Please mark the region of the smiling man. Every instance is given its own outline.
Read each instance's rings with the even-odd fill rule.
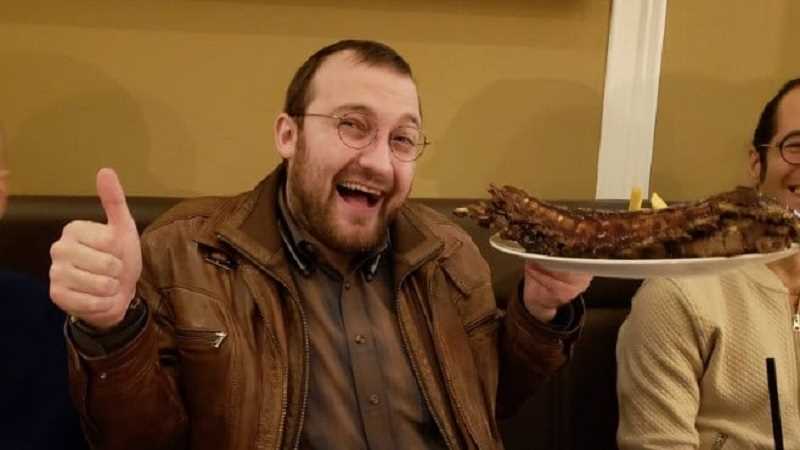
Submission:
[[[704,449],[723,450],[775,448],[765,360],[775,358],[785,448],[800,448],[799,393],[800,313],[800,253],[787,258],[768,264],[754,264],[719,274],[676,279],[658,278],[646,281],[633,299],[631,312],[620,329],[617,349],[620,422],[617,435],[620,450],[653,449]],[[764,107],[754,133],[748,168],[752,181],[764,195],[774,197],[791,208],[800,210],[800,197],[797,192],[800,180],[800,78],[787,82]]]
[[[353,51],[343,51],[329,57],[314,78],[313,99],[306,106],[292,98],[287,99],[286,110],[277,120],[275,133],[278,152],[288,161],[287,192],[288,207],[298,224],[326,245],[320,247],[331,262],[339,264],[350,255],[376,248],[385,239],[388,228],[411,191],[416,159],[426,143],[420,128],[421,124],[416,87],[409,75],[388,67],[376,67],[359,62],[359,57]],[[303,132],[297,127],[302,122]]]
[[[563,364],[579,329],[583,306],[571,301],[589,285],[589,275],[549,273],[529,264],[517,293],[504,312],[496,306],[487,265],[466,233],[444,217],[408,200],[417,161],[426,145],[418,94],[408,63],[390,47],[372,41],[342,41],[317,51],[299,68],[288,89],[285,108],[274,123],[275,146],[284,161],[252,191],[232,198],[197,199],[181,204],[160,218],[139,238],[115,173],[105,168],[98,173],[97,186],[109,223],[72,222],[52,248],[51,296],[72,318],[68,328],[73,395],[94,448],[113,449],[167,448],[218,449],[272,448],[421,449],[502,449],[495,416],[512,411],[550,374]]]

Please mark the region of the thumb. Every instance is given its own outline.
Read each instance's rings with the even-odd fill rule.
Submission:
[[[124,192],[117,175],[113,169],[107,168],[103,168],[98,171],[96,179],[96,188],[108,221],[108,225],[115,229],[127,229],[135,225],[127,205]]]

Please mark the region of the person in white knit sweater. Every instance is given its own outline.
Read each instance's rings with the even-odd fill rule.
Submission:
[[[800,449],[800,314],[798,303],[800,295],[800,253],[767,265],[752,265],[717,275],[673,279],[661,278],[646,280],[633,300],[630,314],[620,330],[617,345],[618,378],[617,383],[620,419],[617,435],[619,449],[703,449],[722,450],[774,448],[765,359],[775,357],[785,449]],[[779,199],[791,207],[800,210],[800,78],[785,84],[764,108],[754,134],[749,161],[749,173],[760,190]]]

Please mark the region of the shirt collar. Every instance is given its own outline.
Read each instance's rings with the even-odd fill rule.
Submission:
[[[304,276],[309,276],[316,268],[320,264],[318,251],[309,234],[297,223],[288,207],[286,199],[285,184],[280,187],[278,195],[279,219],[279,231],[284,245],[291,259],[299,269]],[[359,257],[357,267],[361,269],[369,282],[376,274],[383,255],[390,246],[391,240],[388,231],[385,239],[379,247],[375,250],[364,254]]]

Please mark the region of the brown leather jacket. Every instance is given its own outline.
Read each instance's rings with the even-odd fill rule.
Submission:
[[[309,351],[308,330],[277,228],[276,195],[284,174],[281,166],[253,191],[231,198],[205,198],[181,203],[151,225],[142,238],[144,269],[137,294],[149,307],[146,327],[127,345],[101,358],[82,357],[73,344],[69,344],[71,389],[88,438],[95,449],[296,449],[306,412]],[[577,329],[559,333],[536,321],[517,299],[512,299],[505,314],[496,307],[488,266],[467,234],[441,215],[423,206],[406,204],[392,228],[397,299],[397,314],[403,339],[424,398],[450,449],[502,449],[496,418],[498,408],[513,410],[543,379],[563,364]]]

